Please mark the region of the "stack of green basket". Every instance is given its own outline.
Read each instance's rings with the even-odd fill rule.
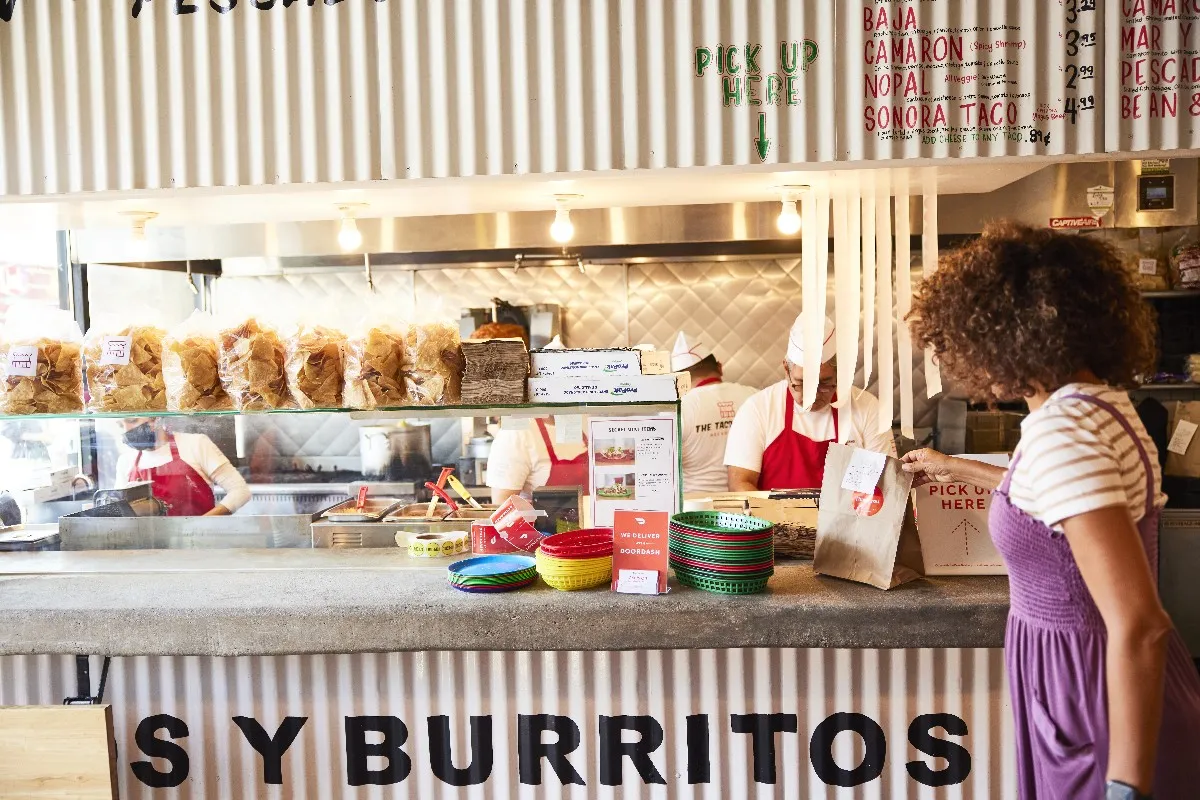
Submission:
[[[672,518],[669,529],[669,562],[681,584],[699,589],[724,594],[749,594],[763,592],[774,570],[773,523],[755,517],[714,511],[695,511],[677,514]]]

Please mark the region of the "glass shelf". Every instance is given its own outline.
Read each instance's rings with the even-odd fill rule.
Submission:
[[[1142,296],[1146,298],[1157,299],[1166,299],[1173,298],[1177,299],[1190,298],[1200,298],[1200,290],[1161,290],[1157,291],[1145,291],[1141,292]]]
[[[54,414],[0,415],[0,421],[78,420],[119,419],[138,417],[179,417],[186,418],[291,414],[346,414],[357,420],[408,418],[433,418],[495,416],[537,417],[576,413],[594,416],[627,415],[631,413],[675,413],[679,407],[678,401],[635,401],[617,403],[611,402],[490,405],[418,406],[406,406],[367,410],[343,408],[299,409],[295,408],[245,411],[228,410],[183,412],[179,411],[81,412]]]
[[[1161,384],[1149,384],[1143,385],[1134,390],[1138,392],[1147,391],[1196,391],[1200,390],[1200,384],[1194,383],[1184,383],[1168,384],[1165,383]]]

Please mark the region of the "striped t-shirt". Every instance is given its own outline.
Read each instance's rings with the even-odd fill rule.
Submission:
[[[1063,520],[1113,505],[1127,505],[1135,523],[1144,516],[1147,486],[1144,466],[1136,442],[1109,411],[1089,401],[1067,397],[1072,394],[1088,394],[1110,403],[1124,416],[1143,444],[1151,464],[1157,506],[1165,504],[1156,449],[1125,392],[1106,386],[1071,383],[1055,392],[1042,407],[1022,421],[1022,437],[1015,456],[1020,456],[1011,479],[1010,497],[1014,505],[1050,527],[1060,530]]]

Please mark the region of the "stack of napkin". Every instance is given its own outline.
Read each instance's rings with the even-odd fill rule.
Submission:
[[[529,354],[525,342],[519,338],[500,338],[483,340],[469,339],[463,341],[461,346],[465,362],[462,390],[462,404],[467,405],[510,405],[524,403],[526,394],[526,380],[529,376],[530,366]]]

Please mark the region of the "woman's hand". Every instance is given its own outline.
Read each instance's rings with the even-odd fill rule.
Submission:
[[[902,457],[902,469],[906,472],[914,474],[913,486],[917,487],[935,482],[944,483],[954,482],[958,480],[954,470],[956,459],[929,448],[925,448],[907,453]]]
[[[914,474],[914,488],[935,482],[939,483],[962,482],[990,490],[995,490],[1002,482],[1006,469],[979,461],[949,456],[932,449],[926,448],[906,453],[902,459],[902,470]]]

